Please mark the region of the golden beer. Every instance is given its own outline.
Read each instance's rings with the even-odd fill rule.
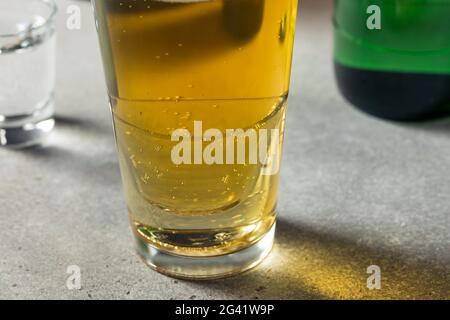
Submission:
[[[108,88],[125,194],[133,230],[138,242],[138,251],[151,266],[158,270],[178,277],[209,278],[229,275],[252,267],[268,253],[272,244],[279,175],[278,168],[280,159],[289,82],[297,6],[297,0],[95,0],[94,5]],[[190,160],[183,163],[174,161],[174,153],[183,137],[173,138],[177,130],[192,134],[185,137],[193,149],[184,149],[179,155]],[[255,144],[259,146],[258,154],[266,154],[272,161],[255,161]],[[208,154],[215,158],[216,162],[206,159]],[[270,132],[279,132],[276,139]],[[269,134],[261,139],[261,132]],[[211,151],[213,142],[217,148]]]

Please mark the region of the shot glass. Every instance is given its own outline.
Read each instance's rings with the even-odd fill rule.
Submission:
[[[122,176],[131,225],[136,239],[138,252],[147,264],[158,271],[178,278],[207,279],[229,276],[255,267],[271,250],[274,238],[279,171],[289,83],[297,6],[297,0],[213,0],[209,1],[185,0],[93,0],[96,22],[102,52]]]
[[[53,115],[54,111],[54,58],[55,44],[54,19],[57,9],[53,0],[0,0],[0,142],[0,146],[17,147],[24,147],[40,143],[54,127]]]

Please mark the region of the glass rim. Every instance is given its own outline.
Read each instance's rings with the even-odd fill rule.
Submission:
[[[17,37],[18,36],[26,32],[34,31],[49,27],[47,26],[53,22],[57,12],[58,12],[58,8],[55,1],[53,0],[34,0],[41,3],[47,6],[50,10],[48,17],[46,17],[44,22],[40,25],[34,26],[32,28],[20,31],[13,33],[1,33],[0,31],[0,39],[5,38]]]

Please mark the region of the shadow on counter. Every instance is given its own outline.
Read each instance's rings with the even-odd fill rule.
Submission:
[[[321,233],[304,226],[291,223],[280,218],[277,224],[277,236],[276,244],[270,256],[258,267],[251,271],[235,277],[214,281],[191,283],[192,287],[202,288],[224,292],[231,298],[246,299],[448,299],[450,290],[450,271],[432,264],[423,262],[412,262],[400,253],[358,244],[356,240],[346,239],[342,236],[328,233]],[[377,265],[381,267],[382,285],[381,290],[368,290],[367,285],[367,279],[370,275],[365,272],[370,265]]]

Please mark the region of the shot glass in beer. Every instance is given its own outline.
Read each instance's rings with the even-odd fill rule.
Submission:
[[[137,250],[145,262],[157,271],[176,277],[195,279],[220,278],[253,268],[270,252],[274,237],[278,183],[297,9],[297,0],[93,0],[106,77],[122,176],[131,225],[137,242]]]

